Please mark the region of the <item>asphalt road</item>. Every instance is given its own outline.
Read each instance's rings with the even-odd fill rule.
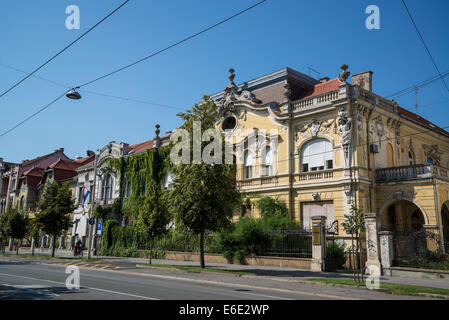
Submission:
[[[135,265],[123,265],[119,267],[104,265],[79,265],[80,290],[71,290],[66,287],[66,267],[71,263],[62,264],[56,262],[6,259],[0,261],[0,300],[140,300],[305,300],[392,299],[405,298],[361,289],[324,287],[311,285],[291,283],[278,283],[271,280],[250,278],[246,279],[227,275],[213,274],[179,274],[173,271],[148,269],[144,270],[136,268]]]

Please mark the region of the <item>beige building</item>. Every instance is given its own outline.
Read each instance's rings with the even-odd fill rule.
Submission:
[[[338,220],[340,238],[347,238],[341,225],[353,204],[366,213],[379,213],[379,229],[394,233],[395,258],[401,258],[417,248],[402,235],[420,233],[433,234],[436,245],[449,247],[449,133],[417,115],[400,107],[396,102],[385,99],[373,92],[373,72],[368,71],[352,75],[352,83],[345,64],[339,76],[334,79],[324,78],[317,80],[297,71],[287,68],[238,85],[234,84],[234,70],[230,70],[229,83],[225,90],[212,96],[216,102],[220,120],[217,125],[235,145],[236,156],[241,164],[237,167],[237,185],[241,191],[247,193],[253,204],[256,199],[253,195],[278,197],[287,203],[291,217],[301,222],[304,227],[311,227],[311,216],[326,215],[328,226]],[[241,215],[258,216],[256,208],[252,205]]]

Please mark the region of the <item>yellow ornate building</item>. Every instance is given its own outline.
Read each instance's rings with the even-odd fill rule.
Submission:
[[[406,255],[406,249],[401,248],[400,233],[423,230],[440,237],[439,245],[448,249],[449,235],[449,133],[417,115],[400,107],[396,102],[388,100],[372,92],[372,71],[352,75],[352,84],[348,82],[349,78],[348,66],[343,65],[341,74],[335,79],[324,78],[317,80],[299,72],[286,68],[244,83],[238,86],[234,84],[234,70],[230,70],[229,83],[225,90],[212,96],[216,103],[220,120],[217,125],[235,145],[237,164],[237,184],[239,189],[255,201],[251,195],[278,197],[287,203],[291,217],[301,222],[304,227],[310,227],[312,216],[325,215],[329,224],[338,221],[340,237],[346,237],[341,226],[353,203],[365,213],[379,213],[379,231],[394,231],[396,259]],[[254,205],[249,207],[242,215],[259,216]]]

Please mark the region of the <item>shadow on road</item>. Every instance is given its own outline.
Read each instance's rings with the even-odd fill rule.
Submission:
[[[46,300],[61,299],[62,295],[78,293],[83,292],[80,290],[70,290],[63,286],[53,286],[31,285],[18,285],[14,286],[6,285],[0,285],[0,300]]]

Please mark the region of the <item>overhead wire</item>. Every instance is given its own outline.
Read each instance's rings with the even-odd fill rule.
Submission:
[[[62,49],[57,53],[47,60],[42,64],[22,79],[9,88],[7,90],[0,94],[0,98],[2,97],[22,83],[32,75],[33,75],[38,71],[57,57],[73,45],[103,22],[111,16],[130,1],[131,0],[127,0],[124,2],[119,6],[94,25],[81,35]]]

